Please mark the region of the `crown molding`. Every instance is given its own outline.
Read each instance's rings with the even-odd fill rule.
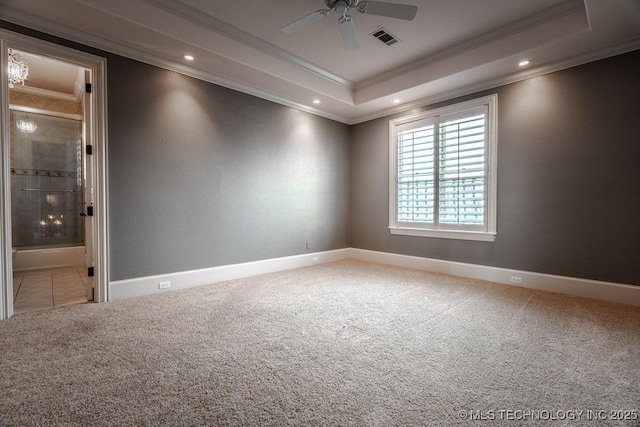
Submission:
[[[197,69],[165,58],[155,54],[98,37],[88,33],[79,31],[9,8],[0,6],[0,15],[4,21],[77,43],[144,63],[181,74],[270,101],[297,109],[338,122],[347,123],[348,118],[325,111],[319,110],[291,100],[258,87]]]
[[[576,56],[560,61],[551,63],[528,70],[472,85],[467,86],[425,97],[406,103],[348,120],[347,124],[352,125],[393,115],[402,113],[412,109],[425,107],[430,105],[479,92],[522,81],[552,73],[588,63],[631,52],[640,49],[640,36],[599,50]]]
[[[76,103],[80,102],[78,98],[74,94],[70,94],[54,91],[32,87],[28,86],[16,85],[10,90],[23,93],[36,95],[58,100]]]
[[[77,103],[81,103],[84,97],[85,91],[85,89],[76,81],[74,85],[74,91],[72,96],[73,96]]]
[[[441,61],[504,39],[516,34],[542,25],[572,14],[582,12],[586,13],[585,5],[583,0],[569,0],[550,8],[474,38],[445,49],[433,54],[411,62],[357,83],[355,90],[360,90],[380,83],[395,77],[400,76]]]
[[[323,78],[333,83],[347,88],[353,91],[355,83],[330,72],[306,60],[264,40],[254,36],[236,27],[181,2],[177,0],[142,0],[153,6],[164,10],[172,14],[208,30],[215,32],[238,42],[276,59],[296,66],[308,72]]]

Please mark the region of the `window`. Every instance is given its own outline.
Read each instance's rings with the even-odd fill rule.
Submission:
[[[419,114],[390,121],[390,233],[397,234],[488,241],[494,241],[496,234],[496,193],[497,155],[496,127],[497,95],[493,95]]]

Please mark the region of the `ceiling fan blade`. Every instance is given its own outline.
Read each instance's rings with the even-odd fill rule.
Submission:
[[[281,31],[287,34],[293,33],[308,25],[321,19],[327,16],[330,11],[325,9],[320,9],[304,16],[282,27],[281,26]]]
[[[364,1],[358,4],[358,11],[362,13],[367,14],[388,17],[406,20],[413,20],[417,13],[417,7],[412,5],[408,5],[391,3],[374,1]]]
[[[358,44],[355,27],[352,18],[346,15],[341,17],[339,21],[340,29],[343,39],[346,50],[352,50],[358,48]]]

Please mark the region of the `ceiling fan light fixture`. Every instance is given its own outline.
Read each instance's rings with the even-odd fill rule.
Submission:
[[[282,27],[281,26],[281,31],[286,34],[291,34],[305,27],[310,24],[327,16],[331,9],[321,9],[310,13]]]
[[[360,13],[412,21],[416,15],[418,9],[416,6],[376,1],[344,0],[324,0],[327,9],[323,9],[312,12],[282,27],[281,31],[286,34],[291,34],[327,16],[330,12],[334,12],[342,16],[338,20],[346,51],[356,49],[358,45],[355,28],[352,18],[346,13],[350,10],[356,10]],[[395,43],[396,41],[387,42],[382,41],[389,45]]]
[[[410,21],[414,19],[417,13],[418,8],[416,6],[403,4],[391,3],[375,1],[362,1],[357,4],[357,9],[360,13],[388,17]]]
[[[339,24],[345,48],[347,51],[352,50],[358,48],[358,44],[356,32],[354,24],[352,18],[348,15],[344,14],[339,20]]]
[[[350,3],[345,0],[337,0],[334,5],[334,8],[335,12],[341,15],[345,14],[349,9],[349,4]]]

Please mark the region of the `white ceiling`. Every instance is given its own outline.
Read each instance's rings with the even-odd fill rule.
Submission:
[[[28,89],[39,89],[41,94],[42,90],[52,92],[52,96],[61,95],[65,98],[73,99],[77,96],[78,90],[83,87],[84,77],[81,69],[75,65],[54,59],[37,55],[22,51],[14,50],[12,51],[18,55],[17,59],[24,62],[28,65],[29,69],[28,77],[23,86],[17,84],[14,90],[30,92]]]
[[[422,105],[640,48],[640,0],[387,0],[418,6],[418,14],[412,22],[351,12],[358,34],[358,50],[345,51],[338,26],[338,16],[333,14],[289,36],[279,28],[306,14],[325,7],[323,0],[58,0],[44,2],[40,0],[0,0],[0,14],[3,19],[186,74],[350,124],[359,122],[415,106]],[[388,47],[369,35],[382,25],[402,42]],[[527,68],[519,68],[517,64],[524,57],[532,61]],[[181,58],[186,52],[195,55],[195,61],[189,62]]]

